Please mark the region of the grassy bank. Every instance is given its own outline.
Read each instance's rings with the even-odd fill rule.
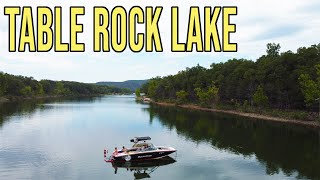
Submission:
[[[265,109],[259,110],[261,109],[247,108],[245,109],[241,108],[237,108],[232,106],[226,105],[221,105],[223,104],[218,105],[214,108],[202,107],[198,105],[194,104],[177,104],[173,102],[158,102],[152,101],[152,103],[163,106],[173,106],[187,109],[200,110],[200,111],[215,112],[225,113],[237,115],[247,117],[264,120],[279,122],[288,123],[306,126],[314,128],[320,128],[320,124],[319,121],[309,119],[311,118],[309,114],[309,113],[301,111],[287,111],[271,109]]]

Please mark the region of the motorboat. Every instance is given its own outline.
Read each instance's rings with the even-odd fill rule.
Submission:
[[[137,161],[146,160],[159,159],[167,156],[172,153],[176,152],[176,149],[175,149],[171,147],[159,146],[155,146],[150,142],[151,138],[147,136],[148,137],[136,137],[130,140],[130,142],[134,143],[132,147],[124,150],[121,150],[113,152],[111,156],[107,159],[106,156],[106,150],[105,153],[105,160],[106,162],[123,161]]]
[[[161,166],[164,166],[175,163],[177,161],[169,156],[167,156],[160,159],[155,159],[147,161],[137,161],[121,162],[117,162],[119,161],[112,162],[112,166],[114,169],[114,173],[117,174],[119,168],[120,169],[124,169],[124,170],[132,172],[135,179],[138,179],[151,178],[151,173],[152,173]]]
[[[151,101],[151,99],[146,97],[144,99],[143,97],[143,102],[146,103],[150,103]]]

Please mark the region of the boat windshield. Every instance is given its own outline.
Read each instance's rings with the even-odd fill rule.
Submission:
[[[145,150],[150,151],[151,150],[155,150],[156,149],[154,145],[152,143],[148,143],[148,145]]]
[[[154,145],[152,143],[148,143],[142,142],[144,143],[137,143],[133,145],[133,148],[142,148],[142,149],[147,151],[154,150],[156,149]]]

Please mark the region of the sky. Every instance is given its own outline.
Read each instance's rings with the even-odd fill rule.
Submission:
[[[297,48],[320,43],[319,33],[320,29],[320,0],[258,0],[202,0],[198,1],[190,0],[119,0],[115,1],[101,0],[92,0],[88,1],[82,0],[75,1],[69,0],[23,0],[0,0],[0,71],[16,75],[31,76],[38,80],[44,79],[76,81],[91,83],[101,81],[119,81],[141,79],[147,79],[157,76],[164,76],[176,73],[181,70],[198,64],[208,68],[213,63],[225,62],[229,59],[240,58],[255,60],[265,53],[266,44],[270,42],[280,43],[282,52],[290,50],[295,52]],[[85,16],[79,16],[78,21],[84,25],[84,32],[78,35],[78,42],[86,43],[86,51],[82,53],[58,53],[51,51],[46,53],[14,52],[8,52],[8,16],[5,16],[3,11],[5,6],[33,6],[34,21],[36,25],[36,6],[62,7],[63,21],[62,19],[63,29],[62,42],[68,42],[69,36],[69,6],[85,6]],[[107,52],[92,52],[93,34],[92,22],[93,6],[104,6],[111,11],[114,6],[124,6],[128,12],[132,6],[141,6],[144,10],[145,6],[164,6],[159,23],[160,34],[164,50],[163,52],[147,52],[133,53],[128,47],[123,53]],[[230,35],[231,42],[238,43],[238,52],[196,52],[194,47],[194,52],[171,53],[171,6],[179,6],[179,42],[186,42],[189,12],[190,6],[199,6],[201,19],[203,20],[203,6],[237,6],[239,15],[230,17],[231,23],[236,24],[236,32]],[[144,25],[137,25],[137,32],[144,32]],[[21,16],[17,16],[17,27],[20,26]],[[218,23],[221,35],[221,17]],[[17,36],[20,34],[17,29]]]

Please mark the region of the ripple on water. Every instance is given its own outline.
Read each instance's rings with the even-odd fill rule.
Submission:
[[[17,148],[7,148],[5,149],[0,149],[0,174],[7,179],[16,179],[27,178],[27,179],[35,177],[37,178],[42,177],[45,179],[48,177],[57,178],[71,177],[68,172],[70,170],[71,162],[70,157],[65,155],[56,153],[57,154],[51,154],[47,152],[27,149]]]

